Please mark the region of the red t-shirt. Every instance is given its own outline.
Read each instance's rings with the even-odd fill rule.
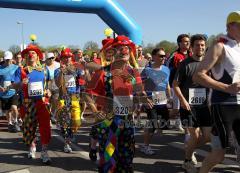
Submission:
[[[142,82],[141,77],[139,73],[136,69],[133,69],[129,66],[121,71],[117,69],[111,69],[112,79],[112,85],[113,95],[116,96],[129,96],[134,94],[133,87],[133,85],[140,84],[141,86]],[[102,70],[97,70],[93,75],[91,80],[87,85],[87,89],[86,91],[91,94],[97,96],[101,96],[97,98],[96,102],[99,107],[104,106],[106,102],[109,98],[105,97],[107,93],[106,92],[105,83],[106,71]]]

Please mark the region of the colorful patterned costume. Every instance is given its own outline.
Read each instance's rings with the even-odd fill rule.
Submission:
[[[46,76],[44,68],[40,65],[37,65],[39,66],[35,68],[29,67],[29,66],[23,69],[19,67],[20,68],[16,71],[15,78],[15,82],[17,83],[27,78],[29,79],[28,85],[24,84],[23,87],[23,92],[24,102],[23,106],[24,110],[23,128],[23,140],[26,145],[31,145],[34,140],[36,136],[37,122],[39,125],[39,129],[40,133],[41,141],[42,144],[47,145],[50,141],[51,137],[50,122],[50,114],[45,101],[44,99],[45,89],[44,91],[45,86]],[[34,86],[32,91],[30,88],[31,84],[40,84],[41,89],[34,90]]]
[[[115,113],[115,115],[112,120],[106,120],[101,123],[94,128],[91,135],[97,137],[98,136],[100,161],[99,162],[99,172],[103,173],[110,172],[133,172],[133,167],[134,147],[135,143],[134,138],[134,130],[132,126],[127,126],[126,122],[131,122],[132,117],[130,112],[125,115],[120,115]],[[128,97],[133,94],[133,84],[137,82],[137,83],[141,83],[141,78],[137,71],[128,66],[124,69],[124,73],[132,77],[130,80],[119,76],[112,76],[111,66],[107,66],[102,70],[95,72],[94,76],[92,77],[93,85],[90,83],[88,86],[88,92],[96,96],[105,96],[108,98],[113,98],[113,97],[122,95]],[[101,98],[96,101],[99,108],[104,108],[109,107],[109,105],[103,102]]]
[[[63,81],[62,86],[63,84],[66,90],[66,94],[60,91],[59,95],[59,99],[57,115],[57,120],[64,138],[69,141],[73,136],[74,132],[75,134],[79,128],[81,124],[81,112],[80,105],[79,100],[80,102],[80,95],[79,97],[80,91],[80,87],[77,81],[78,81],[79,76],[82,74],[81,70],[77,69],[74,73],[61,74],[63,75]],[[58,70],[55,70],[55,78],[56,80],[59,76],[61,72],[62,73],[60,69],[56,69]]]

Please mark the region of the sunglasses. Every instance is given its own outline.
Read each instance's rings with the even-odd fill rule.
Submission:
[[[158,57],[164,59],[166,58],[166,55],[163,55],[157,54]]]
[[[52,60],[55,58],[53,57],[47,59]]]

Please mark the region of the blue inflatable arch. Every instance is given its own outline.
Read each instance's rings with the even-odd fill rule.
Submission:
[[[134,21],[120,5],[114,0],[0,0],[0,7],[6,8],[25,9],[34,10],[49,11],[62,12],[85,13],[92,13],[96,14],[110,27],[119,35],[125,35],[129,37],[132,41],[141,46],[142,40],[142,34],[140,26]]]

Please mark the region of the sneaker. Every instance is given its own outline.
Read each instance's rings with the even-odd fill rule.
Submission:
[[[192,162],[188,161],[189,162],[184,162],[182,166],[183,169],[188,173],[196,173],[199,171],[197,169]]]
[[[42,163],[46,164],[50,164],[51,162],[51,160],[49,156],[48,155],[47,151],[42,151],[41,153],[41,157]]]
[[[181,120],[180,119],[176,119],[178,120],[175,120],[175,126],[176,130],[181,131],[179,132],[184,132],[184,130],[182,126]]]
[[[57,121],[54,115],[53,116],[52,114],[51,119],[52,124],[56,124]]]
[[[19,126],[18,122],[15,122],[14,125],[15,130],[18,132],[22,131],[21,130],[20,126]]]
[[[197,165],[198,161],[197,163],[197,160],[195,156],[196,152],[193,152],[192,157],[191,157],[193,165]]]
[[[19,118],[18,121],[18,125],[21,127],[23,124],[23,122],[21,118]]]
[[[64,148],[64,152],[67,153],[71,153],[72,151],[72,149],[69,144],[65,144]]]
[[[91,161],[96,162],[97,160],[97,153],[96,149],[90,149],[89,156],[89,157]]]
[[[140,149],[140,151],[146,155],[154,155],[155,153],[150,146],[142,145]]]
[[[34,146],[35,147],[30,147],[28,155],[29,160],[30,159],[35,159],[36,157],[36,147]]]
[[[14,125],[10,124],[8,126],[8,132],[12,133],[16,133],[17,131]]]
[[[239,164],[240,162],[240,147],[238,146],[235,147],[236,160]]]

